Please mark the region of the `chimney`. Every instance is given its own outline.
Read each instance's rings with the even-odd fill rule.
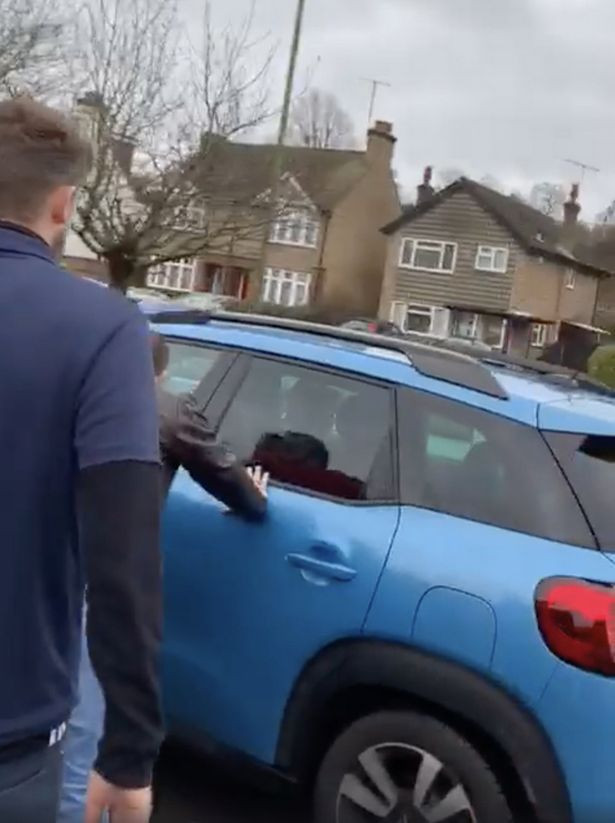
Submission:
[[[417,198],[416,205],[420,206],[429,201],[434,195],[435,191],[431,183],[433,175],[433,166],[428,166],[424,169],[423,182],[417,186]]]
[[[120,168],[127,177],[131,173],[134,154],[137,142],[130,138],[118,138],[114,140],[113,149],[115,159]]]
[[[368,131],[367,150],[367,157],[369,163],[376,165],[380,165],[390,169],[396,139],[393,133],[393,124],[385,121],[376,121],[374,127]]]
[[[575,182],[572,186],[569,198],[564,204],[564,227],[568,229],[575,227],[578,221],[578,217],[581,210],[581,206],[578,202],[579,192],[579,184]]]
[[[560,239],[561,244],[566,247],[571,251],[573,250],[577,239],[578,231],[578,219],[581,209],[581,207],[578,201],[579,195],[579,183],[573,183],[568,200],[564,203],[563,208],[564,213]]]

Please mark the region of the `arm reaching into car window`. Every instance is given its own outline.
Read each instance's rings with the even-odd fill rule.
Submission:
[[[165,482],[168,488],[178,467],[183,465],[195,482],[234,512],[250,520],[261,520],[266,513],[268,476],[258,468],[246,470],[228,448],[218,441],[215,434],[204,415],[199,410],[195,400],[189,396],[176,397],[159,388],[158,395],[160,418],[160,436],[165,475]]]

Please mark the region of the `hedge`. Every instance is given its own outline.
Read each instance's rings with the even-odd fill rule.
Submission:
[[[615,344],[609,344],[598,347],[593,353],[589,359],[588,364],[588,369],[590,376],[615,389]]]

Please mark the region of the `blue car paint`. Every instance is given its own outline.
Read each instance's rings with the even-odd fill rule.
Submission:
[[[535,706],[554,670],[556,659],[545,645],[539,633],[534,612],[534,592],[539,581],[552,576],[584,577],[615,583],[614,568],[603,554],[439,513],[413,507],[403,507],[398,533],[366,624],[366,633],[389,640],[410,639],[421,648],[431,651],[433,639],[412,635],[412,626],[417,607],[425,593],[435,587],[446,587],[471,594],[490,604],[497,619],[497,640],[493,657],[487,666],[476,668],[489,672],[496,681],[527,706]],[[447,646],[448,658],[474,667],[471,654],[476,638],[457,635],[454,640],[439,640]]]
[[[213,499],[206,496],[183,472],[175,483],[166,513],[164,526],[166,606],[165,649],[163,664],[166,711],[171,726],[204,729],[217,740],[269,763],[273,761],[282,715],[295,682],[306,662],[322,648],[340,639],[359,635],[398,524],[398,506],[354,506],[349,514],[348,506],[282,489],[271,489],[268,521],[255,527],[223,511]],[[305,570],[288,561],[290,553],[355,572],[348,580],[339,580],[309,568]]]
[[[536,708],[537,713],[557,753],[566,778],[576,823],[611,823],[615,818],[614,792],[615,776],[613,707],[615,703],[615,680],[583,672],[559,662]]]
[[[589,434],[608,436],[615,436],[615,403],[609,399],[598,401],[581,397],[572,396],[568,398],[541,405],[539,412],[539,425],[541,429],[565,432],[577,432]]]
[[[540,637],[533,608],[536,584],[551,576],[572,576],[615,584],[613,564],[601,553],[415,507],[350,506],[279,488],[272,488],[269,520],[265,525],[250,525],[226,514],[181,471],[174,485],[165,516],[166,610],[164,673],[166,711],[171,728],[199,730],[271,765],[285,708],[298,674],[315,654],[340,639],[360,636],[413,645],[475,669],[525,705],[548,735],[567,780],[576,823],[604,823],[615,818],[615,680],[586,673],[558,661]],[[605,434],[615,434],[615,404],[606,398],[492,368],[510,398],[504,401],[420,375],[402,356],[374,347],[263,327],[212,322],[203,326],[165,326],[167,336],[313,363],[438,394],[533,426]],[[303,569],[288,561],[291,554],[329,560],[352,573],[345,580],[319,577],[309,565]]]
[[[411,634],[413,644],[449,658],[459,657],[460,645],[462,652],[462,662],[475,669],[489,669],[494,651],[496,639],[496,617],[493,609],[488,602],[466,592],[443,586],[434,586],[426,591],[418,604]]]

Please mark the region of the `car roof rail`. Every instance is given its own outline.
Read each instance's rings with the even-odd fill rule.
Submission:
[[[417,372],[424,376],[440,380],[500,399],[508,399],[508,394],[487,366],[478,361],[474,356],[440,347],[436,348],[402,338],[392,337],[289,318],[238,312],[219,311],[211,312],[195,309],[186,309],[186,311],[163,311],[150,316],[150,321],[156,323],[203,325],[211,322],[232,323],[306,333],[342,341],[358,343],[385,351],[395,351],[407,357]]]
[[[548,362],[517,357],[513,355],[495,352],[477,352],[476,357],[483,363],[516,372],[534,374],[541,377],[550,382],[569,388],[576,388],[591,392],[608,397],[615,398],[615,390],[585,373],[562,365],[548,363]]]

